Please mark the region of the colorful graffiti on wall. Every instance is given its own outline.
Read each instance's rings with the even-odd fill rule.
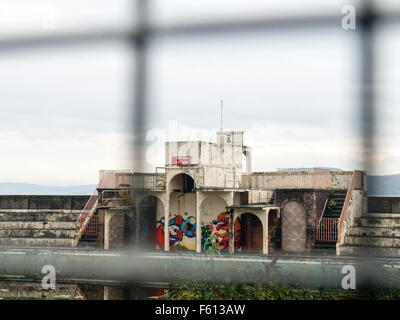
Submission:
[[[178,246],[182,246],[188,249],[193,250],[195,249],[195,243],[187,243],[184,241],[184,237],[190,238],[194,238],[196,235],[196,217],[190,216],[185,219],[181,215],[177,215],[169,220],[169,244],[170,248]],[[165,222],[165,218],[163,217],[157,222],[158,226],[156,230],[156,241],[160,248],[164,249],[164,238]]]
[[[229,222],[230,220],[228,212],[224,212],[219,214],[216,220],[212,220],[210,223],[202,225],[201,236],[201,241],[203,249],[208,249],[207,239],[213,234],[217,235],[220,248],[221,252],[229,250]],[[234,245],[236,250],[240,248],[241,229],[240,218],[236,218],[234,225]]]

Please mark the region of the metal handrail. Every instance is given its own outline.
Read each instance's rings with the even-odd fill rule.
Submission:
[[[318,222],[317,229],[316,228],[317,232],[320,226],[321,222],[321,221],[325,212],[328,201],[328,197],[325,202],[324,207],[322,211],[321,216]]]
[[[77,232],[76,237],[73,243],[73,246],[76,246],[81,238],[90,222],[90,220],[93,216],[96,210],[98,202],[98,195],[97,186],[96,188],[82,210],[78,218],[75,223],[76,223]]]

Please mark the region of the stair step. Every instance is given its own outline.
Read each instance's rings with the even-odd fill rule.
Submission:
[[[43,300],[52,299],[50,300],[60,299],[64,300],[69,299],[83,299],[81,292],[78,285],[74,284],[67,284],[57,283],[56,290],[47,290],[43,288],[41,283],[31,282],[14,282],[9,281],[1,283],[2,290],[0,290],[0,299],[8,299],[14,300],[16,299]]]
[[[30,212],[4,212],[0,213],[0,222],[10,221],[29,222],[38,222],[42,221],[55,222],[75,222],[78,218],[80,214],[72,213],[50,212]]]
[[[35,230],[76,230],[76,226],[75,222],[25,222],[13,221],[9,221],[7,222],[0,222],[0,230],[12,230],[16,229]]]
[[[395,218],[377,217],[361,217],[363,218],[359,218],[355,221],[355,225],[359,227],[395,227],[400,228],[400,217]]]
[[[66,238],[75,238],[76,234],[76,230],[53,230],[49,229],[43,230],[36,230],[16,229],[11,230],[0,230],[0,238],[61,238],[59,239]]]
[[[72,247],[73,239],[65,239],[45,238],[0,238],[0,246],[19,247]]]
[[[393,238],[399,237],[400,239],[400,228],[380,227],[350,227],[348,231],[347,235],[354,236],[383,237],[395,237]]]
[[[367,217],[376,218],[400,218],[400,213],[369,213],[368,212]]]
[[[355,256],[376,257],[400,257],[400,248],[382,247],[355,246],[342,245],[337,247],[337,255],[344,256]]]
[[[345,239],[344,240],[344,245],[357,246],[379,247],[387,247],[400,248],[400,238],[386,237],[372,237],[356,236],[346,235]]]

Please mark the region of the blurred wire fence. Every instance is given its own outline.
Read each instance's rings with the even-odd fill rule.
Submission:
[[[220,19],[179,23],[161,24],[150,20],[151,12],[151,1],[145,0],[138,0],[133,2],[132,11],[135,17],[131,28],[95,28],[87,31],[53,32],[48,34],[28,35],[4,35],[0,37],[0,52],[13,51],[22,51],[28,48],[96,43],[111,41],[124,41],[130,43],[132,47],[135,67],[132,71],[132,104],[133,116],[132,127],[134,139],[132,149],[139,150],[144,149],[146,130],[146,116],[149,111],[147,89],[149,72],[148,68],[149,42],[155,39],[168,37],[170,42],[176,37],[184,36],[195,37],[201,35],[249,33],[260,31],[272,31],[277,32],[284,30],[330,27],[341,28],[341,20],[344,16],[339,12],[332,14],[323,13],[317,14],[313,13],[296,15],[290,9],[291,15],[246,18]],[[358,55],[360,72],[359,76],[361,88],[358,104],[361,108],[360,118],[363,154],[365,169],[371,170],[374,150],[375,118],[377,111],[375,104],[375,53],[380,49],[375,46],[377,25],[381,23],[391,23],[400,21],[400,14],[388,11],[376,10],[373,1],[361,1],[356,9],[357,15],[357,32],[360,42]],[[143,152],[139,152],[135,159],[136,163],[135,167],[140,168],[145,161]]]

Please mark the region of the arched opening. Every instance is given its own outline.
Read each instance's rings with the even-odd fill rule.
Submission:
[[[235,251],[247,254],[258,254],[262,253],[263,249],[263,227],[262,223],[259,218],[255,215],[251,213],[244,213],[237,218],[234,223],[235,250]]]
[[[118,212],[113,215],[109,222],[109,249],[116,248],[121,248],[132,247],[136,244],[135,234],[135,230],[134,221],[131,214],[126,213],[122,212]]]
[[[194,188],[194,180],[190,175],[182,173],[174,176],[169,183],[169,190],[171,191],[169,197],[169,219],[168,223],[170,251],[196,251],[196,194]]]
[[[228,252],[229,248],[229,215],[226,211],[227,202],[221,197],[217,195],[210,195],[202,201],[201,206],[201,245],[203,251],[207,249],[209,245],[208,238],[214,233],[217,237],[218,241],[221,252]]]
[[[169,188],[172,192],[185,193],[194,192],[195,184],[194,180],[190,175],[183,173],[181,173],[174,176],[169,183]]]
[[[144,197],[140,202],[139,205],[139,233],[138,238],[139,244],[139,248],[146,249],[146,250],[163,249],[164,247],[164,227],[161,220],[164,216],[165,213],[164,206],[161,200],[155,196],[152,195]]]
[[[306,249],[306,211],[302,203],[295,201],[290,201],[285,204],[282,210],[282,221],[281,225],[282,239],[282,250],[288,252],[304,252]]]

